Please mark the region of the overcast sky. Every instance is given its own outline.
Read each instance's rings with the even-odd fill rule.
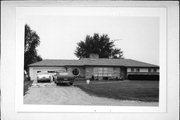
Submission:
[[[35,30],[40,37],[40,46],[37,48],[39,56],[40,54],[43,59],[78,59],[74,54],[77,44],[80,40],[84,40],[87,34],[92,35],[95,33],[104,34],[108,34],[111,40],[120,39],[120,40],[115,42],[116,47],[122,49],[124,53],[124,57],[128,59],[133,59],[154,64],[159,65],[159,17],[133,17],[111,16],[53,16],[49,16],[51,15],[45,16],[40,15],[38,16],[30,16],[26,17],[26,22],[31,28],[31,29]]]

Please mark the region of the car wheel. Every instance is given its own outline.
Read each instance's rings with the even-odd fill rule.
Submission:
[[[73,85],[73,83],[69,83],[69,85]]]

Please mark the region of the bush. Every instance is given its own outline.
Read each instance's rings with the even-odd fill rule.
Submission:
[[[30,77],[29,76],[25,76],[24,74],[24,81],[30,81]]]
[[[147,80],[158,81],[159,79],[159,75],[128,75],[128,79],[131,80]]]

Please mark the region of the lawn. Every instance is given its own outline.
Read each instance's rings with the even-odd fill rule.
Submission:
[[[115,99],[124,100],[135,100],[149,102],[158,102],[159,100],[159,81],[113,81],[109,82],[104,81],[100,82],[92,81],[89,85],[84,83],[85,84],[74,84],[81,89],[86,92],[90,95],[94,95],[95,96],[111,98]]]

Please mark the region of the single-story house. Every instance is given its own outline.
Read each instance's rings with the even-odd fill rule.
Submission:
[[[64,70],[65,70],[71,74],[77,76],[77,79],[96,79],[100,80],[123,79],[132,79],[135,75],[138,79],[142,79],[141,78],[140,76],[144,76],[143,79],[153,79],[159,79],[159,66],[130,59],[115,59],[107,58],[109,59],[100,58],[96,55],[90,55],[90,58],[84,58],[77,60],[61,60],[63,59],[53,60],[48,59],[38,62],[29,65],[29,75],[31,80],[36,80],[37,76],[37,73],[47,71],[45,72],[51,73],[55,73],[55,71]]]

